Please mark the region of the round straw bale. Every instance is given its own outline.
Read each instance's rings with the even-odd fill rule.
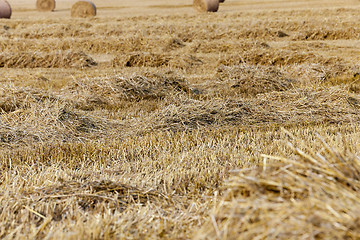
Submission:
[[[83,18],[96,16],[96,7],[92,2],[88,1],[78,1],[72,6],[71,11],[71,16],[74,17],[79,17]]]
[[[0,18],[6,18],[10,19],[12,12],[12,10],[10,4],[5,0],[0,0]]]
[[[193,3],[194,8],[201,12],[217,12],[219,7],[219,0],[194,0]]]
[[[38,11],[53,11],[55,8],[56,4],[55,0],[37,0],[36,3],[36,7]]]

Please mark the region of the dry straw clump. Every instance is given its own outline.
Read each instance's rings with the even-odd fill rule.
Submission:
[[[96,16],[96,8],[95,4],[89,1],[78,1],[72,6],[71,11],[71,17],[79,17],[81,18],[92,17]]]
[[[57,98],[43,91],[33,89],[18,87],[13,86],[15,85],[2,83],[0,90],[0,113],[11,113],[16,111],[20,109],[27,109],[31,107],[31,105],[46,101],[47,100],[51,100],[55,101]]]
[[[55,9],[56,5],[56,1],[54,0],[37,0],[36,3],[36,7],[38,11],[53,11]]]
[[[29,145],[36,144],[40,142],[65,141],[77,141],[81,138],[93,137],[107,128],[108,124],[105,120],[95,118],[75,110],[58,97],[49,94],[44,91],[35,90],[30,88],[17,87],[10,84],[3,84],[0,88],[0,146],[7,147],[19,145]]]
[[[194,8],[198,11],[203,12],[217,12],[219,7],[219,0],[194,0],[193,3]]]
[[[5,18],[10,19],[12,14],[12,10],[10,4],[5,0],[0,0],[0,19],[3,18]]]
[[[235,170],[233,176],[222,186],[223,194],[216,202],[217,203],[206,224],[198,233],[197,239],[331,239],[358,239],[360,235],[359,211],[360,203],[360,157],[347,151],[340,151],[330,146],[320,137],[323,148],[315,154],[310,147],[304,147],[305,151],[300,148],[289,144],[295,155],[289,158],[263,155],[263,164],[249,169]],[[349,146],[344,138],[345,146]]]
[[[189,90],[189,88],[183,77],[179,75],[168,74],[150,75],[138,75],[122,76],[116,76],[105,78],[79,79],[72,83],[63,90],[62,96],[68,101],[74,103],[77,108],[88,110],[95,109],[99,107],[104,108],[119,108],[124,101],[159,100],[171,95],[186,94]]]
[[[5,147],[26,146],[30,146],[45,142],[57,142],[61,141],[72,142],[77,142],[88,138],[92,138],[96,135],[102,133],[106,128],[107,123],[97,119],[69,109],[65,104],[58,101],[54,101],[46,100],[46,101],[33,104],[28,108],[20,108],[12,112],[1,114],[0,135],[0,146]]]
[[[249,123],[251,121],[249,117],[255,114],[253,105],[240,100],[238,101],[212,101],[206,102],[194,100],[183,99],[174,104],[172,104],[150,116],[151,120],[146,121],[151,129],[164,129],[174,131],[181,131],[211,126],[216,126],[216,127],[243,122]],[[266,116],[264,116],[263,121],[266,121]]]
[[[292,85],[293,81],[286,77],[286,75],[276,68],[272,66],[265,66],[257,65],[259,66],[250,65],[242,64],[244,65],[232,66],[231,67],[225,66],[221,66],[218,68],[217,75],[220,81],[226,81],[230,86],[235,91],[242,94],[249,95],[255,95],[261,93],[276,91],[284,91],[290,89]]]

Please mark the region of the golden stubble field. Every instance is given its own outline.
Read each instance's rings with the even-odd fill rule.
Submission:
[[[0,239],[336,239],[360,239],[360,161],[359,157],[360,67],[360,1],[225,1],[218,13],[198,14],[191,8],[192,1],[93,1],[98,7],[98,16],[91,19],[72,19],[69,12],[73,1],[58,1],[56,12],[39,14],[31,1],[9,0],[13,7],[13,19],[0,21]]]

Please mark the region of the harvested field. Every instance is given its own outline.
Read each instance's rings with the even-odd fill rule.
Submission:
[[[356,239],[360,238],[358,214],[360,206],[359,184],[360,72],[360,25],[359,2],[354,0],[306,1],[245,1],[227,0],[222,2],[215,13],[211,1],[195,1],[202,12],[195,10],[193,0],[181,2],[160,0],[122,1],[109,0],[86,2],[72,15],[73,0],[56,1],[56,10],[39,11],[32,0],[12,0],[12,19],[0,19],[0,239],[308,239]]]

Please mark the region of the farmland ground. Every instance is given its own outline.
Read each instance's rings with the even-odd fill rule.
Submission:
[[[360,71],[360,1],[244,1],[226,0],[218,13],[200,14],[191,9],[192,1],[117,1],[113,0],[93,1],[98,7],[98,16],[91,19],[70,19],[71,0],[58,1],[56,11],[51,13],[37,13],[32,1],[10,0],[13,10],[13,19],[0,21],[0,238],[13,239],[195,239],[330,239],[359,239],[360,175],[359,151]]]

